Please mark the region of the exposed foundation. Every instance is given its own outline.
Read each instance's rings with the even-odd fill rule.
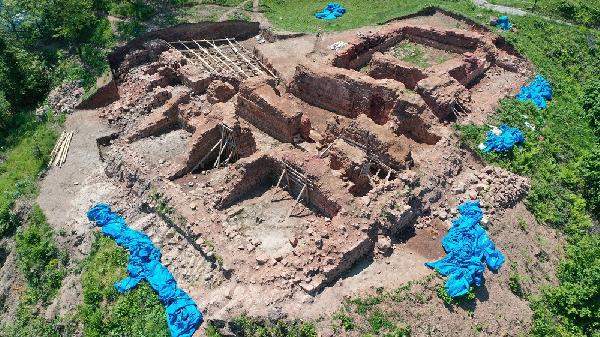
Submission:
[[[117,95],[109,88],[111,99],[103,100],[98,113],[121,131],[99,142],[102,159],[108,162],[107,175],[126,184],[132,194],[146,199],[151,191],[159,191],[185,221],[177,229],[212,261],[226,282],[248,288],[259,286],[278,303],[294,302],[294,296],[317,296],[360,260],[391,248],[378,248],[413,226],[417,217],[428,212],[430,205],[440,199],[431,186],[444,183],[444,176],[459,174],[453,169],[432,172],[428,166],[441,155],[437,149],[452,136],[452,123],[482,119],[497,102],[527,79],[527,62],[501,44],[496,35],[466,21],[457,29],[433,25],[417,15],[369,30],[326,34],[321,45],[293,39],[262,44],[248,38],[257,34],[258,24],[233,22],[198,26],[188,32],[180,27],[151,34],[117,50],[110,58]],[[407,45],[431,52],[422,60],[403,58],[401,51]],[[349,43],[343,50],[331,51],[326,45],[341,39]],[[242,311],[254,305],[247,303],[234,310]],[[298,45],[296,49],[281,49],[285,44]]]

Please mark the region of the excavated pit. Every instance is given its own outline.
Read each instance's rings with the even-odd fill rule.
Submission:
[[[452,124],[485,120],[501,98],[516,91],[530,76],[530,65],[491,32],[463,18],[432,10],[382,25],[315,37],[303,36],[262,44],[248,37],[258,34],[256,24],[236,22],[203,24],[151,33],[116,51],[110,58],[113,74],[110,90],[100,90],[98,95],[111,95],[110,100],[92,96],[90,105],[103,105],[96,110],[108,122],[122,131],[98,141],[102,159],[107,163],[106,175],[126,185],[134,196],[147,200],[152,191],[160,191],[181,220],[176,230],[213,262],[226,281],[238,287],[264,287],[265,296],[284,307],[300,295],[317,296],[363,258],[390,254],[385,243],[410,228],[440,197],[433,187],[459,171],[432,171],[427,165],[439,156],[438,150],[452,138]],[[220,314],[226,316],[252,309],[259,313],[268,310],[268,305],[241,301],[240,306]],[[348,43],[343,49],[332,50],[327,47],[338,40]],[[198,285],[199,289],[210,294],[218,285]]]

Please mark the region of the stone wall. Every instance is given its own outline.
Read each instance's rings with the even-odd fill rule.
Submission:
[[[368,74],[372,77],[378,79],[392,79],[401,82],[409,89],[414,90],[416,86],[417,82],[427,77],[426,72],[417,66],[402,61],[392,56],[381,53],[375,53],[373,56],[369,65],[369,70]]]
[[[275,90],[270,84],[268,79],[262,78],[255,78],[244,81],[240,86],[237,101],[236,114],[266,133],[282,142],[290,143],[294,141],[294,136],[303,134],[302,115],[300,108],[294,101],[281,96]],[[304,125],[304,129],[308,126]]]
[[[259,32],[259,22],[233,21],[226,21],[224,22],[207,22],[188,24],[183,24],[169,28],[152,31],[144,34],[121,47],[116,48],[108,57],[113,72],[120,67],[127,55],[136,50],[144,49],[144,44],[149,41],[159,39],[167,41],[173,41],[198,40],[205,39],[210,40],[226,38],[235,38],[238,40],[244,40],[257,35]],[[147,52],[143,52],[137,56],[142,59],[151,55]]]
[[[276,174],[282,170],[281,166],[275,159],[264,154],[258,154],[238,161],[234,166],[227,184],[222,192],[223,198],[215,205],[219,209],[224,209],[233,205],[246,195],[260,188],[260,186],[265,184],[269,186],[275,184]]]
[[[416,107],[420,105],[418,95],[408,90],[400,82],[385,79],[378,80],[364,74],[351,70],[333,67],[325,67],[317,68],[307,65],[298,65],[293,80],[290,84],[290,91],[309,104],[328,110],[347,117],[354,118],[361,114],[365,114],[379,124],[383,124],[389,119],[389,115],[393,112],[400,112],[411,107]]]

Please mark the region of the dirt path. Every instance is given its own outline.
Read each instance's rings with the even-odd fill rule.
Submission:
[[[65,130],[74,132],[74,134],[66,162],[61,168],[54,167],[50,169],[40,184],[40,193],[37,200],[47,217],[49,223],[54,229],[56,233],[65,233],[65,235],[60,235],[56,238],[62,246],[70,251],[72,258],[80,259],[89,253],[91,233],[93,227],[85,217],[86,212],[92,204],[102,201],[107,201],[115,191],[115,187],[107,180],[103,170],[104,165],[101,161],[96,143],[97,138],[111,133],[110,129],[99,119],[94,111],[79,110],[68,116],[65,125]]]
[[[478,6],[479,7],[488,9],[496,11],[502,13],[511,15],[522,16],[529,14],[528,12],[517,8],[506,6],[497,5],[489,3],[487,0],[473,0],[474,4]]]

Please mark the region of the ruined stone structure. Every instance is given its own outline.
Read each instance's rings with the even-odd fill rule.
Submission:
[[[130,186],[133,193],[143,196],[159,191],[185,221],[173,222],[178,231],[214,262],[227,278],[234,277],[239,284],[264,284],[289,294],[299,292],[316,295],[362,258],[377,253],[377,240],[387,240],[413,224],[435,198],[419,177],[429,169],[419,165],[441,139],[451,137],[451,123],[488,115],[500,98],[516,90],[529,74],[527,62],[506,48],[498,36],[470,22],[449,17],[450,24],[428,25],[414,20],[428,20],[416,16],[367,30],[325,35],[324,44],[344,39],[349,44],[338,52],[319,45],[316,52],[281,47],[297,38],[259,45],[250,36],[257,34],[255,25],[228,23],[222,31],[211,23],[205,30],[197,26],[184,34],[181,29],[150,35],[118,50],[110,59],[119,98],[101,108],[102,116],[119,130],[113,138],[101,142],[102,159],[112,163],[106,173]],[[451,56],[448,60],[426,67],[397,58],[389,51],[402,42],[429,47]],[[184,41],[207,41],[196,46]]]

